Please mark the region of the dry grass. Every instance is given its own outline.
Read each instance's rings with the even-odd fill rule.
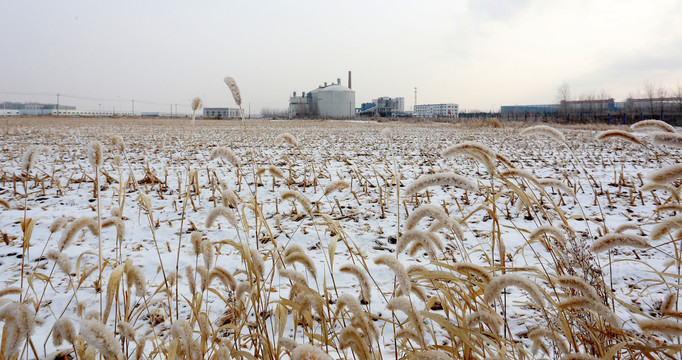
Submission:
[[[682,254],[679,215],[679,148],[646,136],[633,138],[624,131],[597,133],[602,129],[537,127],[524,131],[491,121],[467,124],[383,124],[322,121],[260,122],[99,119],[23,118],[11,119],[0,156],[1,264],[5,288],[1,290],[2,358],[45,358],[52,351],[81,360],[95,357],[130,359],[247,359],[532,358],[670,358],[681,348],[679,296]],[[236,101],[242,99],[232,79],[225,79]],[[612,137],[631,141],[601,141]],[[52,150],[28,146],[38,143]]]

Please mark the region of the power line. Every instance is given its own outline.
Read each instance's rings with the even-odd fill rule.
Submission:
[[[41,92],[19,91],[14,91],[0,90],[0,94],[11,95],[43,96],[56,96],[81,100],[100,101],[116,102],[127,101],[133,101],[144,104],[151,105],[156,105],[165,106],[172,105],[179,106],[183,108],[190,108],[190,105],[184,105],[184,102],[170,102],[164,103],[134,99],[108,98],[98,97],[94,97],[79,95],[74,95],[58,93]]]

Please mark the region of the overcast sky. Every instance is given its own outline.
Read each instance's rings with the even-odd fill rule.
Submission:
[[[575,97],[603,90],[618,101],[642,89],[645,83],[676,89],[682,82],[682,0],[625,0],[573,1],[521,0],[375,1],[369,0],[225,1],[118,0],[114,1],[3,1],[0,14],[0,101],[9,100],[55,102],[57,93],[90,98],[80,99],[65,97],[59,101],[86,109],[115,106],[128,111],[136,98],[136,111],[169,111],[168,104],[179,103],[178,111],[186,111],[193,96],[202,96],[206,107],[235,106],[222,78],[230,74],[240,86],[245,106],[255,113],[264,107],[285,109],[292,91],[308,91],[340,77],[346,86],[348,70],[352,71],[357,106],[379,96],[405,97],[406,109],[414,105],[414,87],[418,87],[418,103],[458,102],[461,109],[478,109],[488,111],[506,105],[556,102],[557,88],[566,81]],[[26,93],[47,95],[14,95],[6,93]]]

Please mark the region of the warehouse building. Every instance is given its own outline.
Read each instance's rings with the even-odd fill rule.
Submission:
[[[354,117],[355,111],[355,93],[350,87],[342,86],[339,78],[337,82],[329,85],[326,83],[318,88],[308,92],[303,92],[299,98],[295,91],[289,100],[289,118],[319,118],[342,119],[348,119]],[[349,73],[349,86],[350,84],[350,71]]]
[[[440,104],[430,104],[414,105],[414,115],[417,117],[448,118],[458,118],[459,112],[458,104],[450,103],[444,103]]]
[[[241,118],[240,109],[236,108],[203,108],[203,119],[210,118]]]

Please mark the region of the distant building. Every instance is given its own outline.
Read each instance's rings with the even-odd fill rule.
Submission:
[[[560,108],[558,104],[541,104],[539,105],[519,105],[501,106],[500,110],[502,115],[508,115],[527,114],[531,115],[535,114],[552,115],[557,113]]]
[[[20,114],[19,110],[9,109],[0,109],[0,116],[19,116]]]
[[[241,118],[240,109],[236,108],[203,108],[203,118]]]
[[[459,114],[458,104],[450,103],[446,103],[444,104],[429,104],[415,105],[414,110],[414,115],[417,117],[450,118],[457,118]]]
[[[348,119],[354,117],[355,113],[355,92],[349,88],[340,84],[340,79],[337,79],[337,83],[333,83],[330,85],[325,84],[309,92],[303,92],[299,98],[295,91],[289,100],[289,118],[317,118]]]
[[[373,99],[371,103],[363,103],[359,109],[355,109],[358,115],[365,116],[392,117],[404,112],[404,97],[398,97],[394,98],[386,97],[380,97],[376,99]]]

